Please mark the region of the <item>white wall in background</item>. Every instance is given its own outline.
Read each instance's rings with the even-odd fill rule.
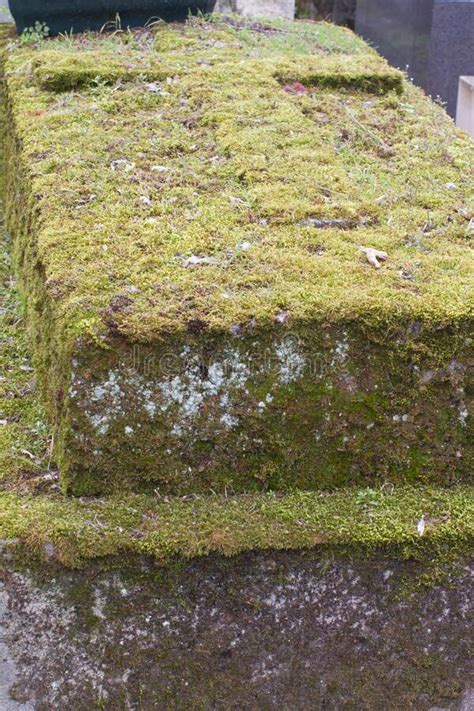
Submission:
[[[214,11],[219,12],[236,12],[244,16],[262,17],[263,18],[282,17],[290,19],[294,19],[295,9],[295,0],[218,0]]]
[[[468,132],[474,138],[474,76],[461,76],[459,82],[458,100],[457,105],[456,124],[461,128]]]

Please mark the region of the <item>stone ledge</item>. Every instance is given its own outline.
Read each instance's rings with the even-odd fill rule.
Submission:
[[[203,556],[216,552],[229,556],[250,550],[316,548],[327,550],[358,549],[366,554],[375,551],[397,551],[401,557],[429,557],[443,561],[450,560],[458,551],[471,546],[474,533],[474,499],[472,487],[458,487],[448,490],[430,487],[399,487],[390,492],[385,489],[346,489],[328,494],[300,491],[284,495],[271,493],[223,497],[219,496],[169,497],[134,495],[96,499],[67,499],[57,496],[27,496],[11,492],[0,493],[0,539],[16,540],[19,550],[73,567],[82,565],[89,560],[117,556],[150,555],[159,563],[169,564],[176,557],[187,558]]]

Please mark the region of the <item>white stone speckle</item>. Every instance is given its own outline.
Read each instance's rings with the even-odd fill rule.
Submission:
[[[279,378],[281,383],[288,384],[301,378],[303,373],[306,361],[304,356],[300,351],[295,340],[291,338],[284,338],[275,348],[275,354],[277,358],[279,367]]]
[[[466,426],[467,420],[469,413],[465,405],[461,405],[459,409],[459,420],[462,426]]]
[[[234,416],[227,413],[223,415],[222,415],[220,419],[220,421],[227,429],[231,429],[237,426],[239,422],[238,418]]]

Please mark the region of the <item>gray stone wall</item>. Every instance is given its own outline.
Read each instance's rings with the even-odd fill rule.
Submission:
[[[433,22],[430,59],[430,73],[427,89],[433,97],[440,96],[442,100],[446,102],[448,114],[455,117],[459,77],[463,75],[474,75],[474,0],[435,0],[433,12]]]
[[[229,559],[210,557],[163,570],[152,561],[139,560],[115,571],[109,563],[72,571],[54,567],[50,563],[35,567],[29,562],[16,564],[4,554],[0,561],[0,709],[7,711],[70,709],[88,711],[93,709],[175,711],[244,709],[248,711],[313,710],[336,711],[472,711],[474,680],[470,649],[473,637],[469,621],[474,593],[472,571],[465,562],[453,569],[445,583],[422,584],[420,575],[427,572],[419,562],[330,556],[310,551],[251,554]]]
[[[414,79],[416,84],[426,88],[429,80],[429,67],[433,0],[391,0],[390,5],[384,0],[358,0],[357,4],[356,25],[356,31],[371,42],[388,60],[392,64],[402,69],[408,69],[409,76]]]
[[[374,45],[393,65],[406,69],[415,82],[435,98],[439,96],[446,104],[447,110],[451,117],[455,115],[459,75],[474,75],[474,0],[393,0],[389,3],[384,0],[357,0],[356,31]]]
[[[435,98],[440,97],[451,116],[455,117],[459,75],[474,75],[474,0],[386,0],[298,0],[297,10],[300,16],[315,19],[326,19],[355,28],[356,32],[366,39],[384,55],[391,64],[407,71],[414,82]]]

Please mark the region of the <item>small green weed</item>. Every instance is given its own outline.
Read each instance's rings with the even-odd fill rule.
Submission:
[[[34,25],[26,28],[23,32],[20,37],[20,43],[23,45],[30,45],[37,44],[41,42],[48,37],[50,32],[49,28],[46,23],[40,21],[36,21]]]

